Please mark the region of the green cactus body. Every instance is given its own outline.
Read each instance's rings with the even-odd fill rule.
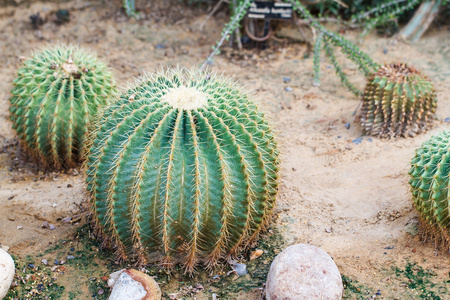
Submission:
[[[409,181],[413,198],[414,204],[419,213],[421,222],[425,230],[423,232],[425,236],[430,236],[438,242],[442,242],[448,247],[450,244],[450,195],[449,190],[450,158],[450,131],[445,131],[432,137],[419,148],[411,162],[411,168],[409,172],[411,177]]]
[[[374,74],[369,79],[364,92],[361,110],[361,117],[360,121],[363,128],[364,134],[383,137],[412,136],[427,130],[431,125],[437,105],[436,93],[432,83],[420,72],[414,68],[403,64],[394,63],[382,67]]]
[[[235,254],[257,236],[267,222],[274,205],[277,189],[278,149],[270,128],[263,115],[249,99],[228,81],[206,73],[183,70],[168,70],[142,80],[124,94],[101,115],[91,140],[92,145],[87,160],[87,187],[91,198],[92,208],[98,234],[109,246],[116,248],[120,256],[145,262],[158,260],[166,266],[171,266],[175,263],[183,263],[187,272],[192,272],[198,263],[203,263],[212,268],[221,258]]]
[[[111,71],[104,64],[86,51],[73,46],[57,46],[36,53],[32,58],[24,61],[22,66],[18,71],[18,76],[13,82],[10,99],[10,109],[13,126],[23,144],[30,154],[46,166],[58,168],[66,168],[73,167],[81,158],[80,153],[88,133],[88,127],[92,116],[96,114],[98,107],[106,104],[108,98],[114,90]]]

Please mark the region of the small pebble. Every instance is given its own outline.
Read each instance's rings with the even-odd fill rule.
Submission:
[[[388,53],[388,49],[386,48],[383,49],[383,54],[387,54]]]
[[[68,260],[71,260],[75,258],[73,255],[70,255],[66,257]]]
[[[290,82],[292,80],[288,77],[283,77],[283,82],[286,83]]]
[[[102,290],[101,288],[97,293],[98,295],[102,295],[104,292],[103,288]]]
[[[383,249],[386,249],[391,250],[389,249],[394,249],[394,246],[388,246]]]
[[[17,230],[19,230],[23,229],[23,226],[22,225],[18,225],[17,228]]]
[[[57,265],[59,264],[59,260],[57,259],[55,259],[55,263],[54,261],[55,265]]]
[[[61,260],[59,264],[62,265],[66,263],[66,261],[62,260]]]
[[[48,265],[48,260],[46,259],[42,259],[42,262],[41,260],[42,264],[47,265]]]
[[[49,227],[47,227],[51,230],[54,230],[56,228],[53,224],[49,224]]]
[[[264,252],[262,250],[258,249],[256,250],[251,252],[250,256],[250,260],[253,260],[261,256]]]
[[[352,140],[352,143],[356,144],[360,144],[362,141],[362,137],[359,137],[359,138]]]
[[[233,270],[235,271],[238,276],[241,276],[247,274],[248,272],[246,268],[246,266],[245,264],[235,263],[236,264],[232,265]]]
[[[71,222],[72,218],[70,217],[66,217],[62,219],[63,224],[64,223],[68,223]]]
[[[444,122],[449,123],[450,123],[450,117],[446,117],[444,120]]]
[[[166,47],[166,45],[162,44],[156,44],[155,48],[158,49],[165,49]]]
[[[72,188],[73,186],[73,185],[69,183],[68,185],[67,183],[67,188]]]
[[[74,251],[76,249],[72,248],[71,247],[70,251]]]
[[[214,280],[221,278],[218,276],[220,275],[215,275],[211,278]]]
[[[286,87],[285,90],[287,92],[292,92],[293,90],[293,88],[291,87]]]
[[[35,265],[31,263],[29,264],[28,265],[29,268],[34,268],[35,266]]]
[[[368,143],[369,142],[372,142],[373,141],[372,138],[367,138]]]
[[[350,129],[350,122],[347,122],[345,125],[345,127],[347,130]]]
[[[37,286],[37,290],[42,291],[46,288],[45,287],[43,284],[38,284]]]
[[[90,276],[89,281],[95,281],[96,279],[96,277],[91,277]]]
[[[44,221],[41,226],[43,228],[48,228],[49,224],[48,221]]]

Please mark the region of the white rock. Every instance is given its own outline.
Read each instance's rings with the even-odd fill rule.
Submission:
[[[287,248],[276,257],[272,263],[268,274],[266,288],[266,300],[287,299],[297,300],[304,299],[313,300],[315,299],[328,300],[342,299],[343,291],[343,283],[338,269],[331,257],[324,251],[314,246],[305,244],[297,244]]]
[[[15,267],[14,262],[12,258],[7,252],[2,249],[0,249],[0,299],[4,299],[3,298],[7,293],[13,280],[15,271]]]
[[[162,296],[159,286],[153,278],[137,270],[130,269],[128,270],[122,270],[112,273],[108,281],[108,285],[113,288],[109,300],[160,300]]]

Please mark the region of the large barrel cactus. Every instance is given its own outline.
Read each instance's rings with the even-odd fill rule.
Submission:
[[[99,115],[97,129],[93,133],[87,160],[87,186],[91,198],[93,217],[98,236],[109,246],[117,250],[119,256],[126,259],[130,258],[142,263],[159,260],[162,264],[169,267],[176,263],[184,264],[186,272],[192,272],[200,262],[211,268],[222,258],[236,253],[254,239],[266,224],[274,205],[277,189],[278,149],[271,130],[264,116],[250,99],[229,81],[211,74],[181,70],[168,70],[145,78],[119,97],[117,101]]]
[[[81,150],[88,134],[88,127],[92,117],[97,111],[99,106],[106,104],[108,98],[114,89],[111,72],[101,61],[83,49],[72,46],[61,45],[37,52],[32,58],[25,60],[13,82],[10,99],[11,104],[10,109],[12,122],[22,143],[32,156],[48,167],[63,168],[73,167],[81,158]]]
[[[409,180],[413,197],[414,204],[419,213],[419,215],[425,237],[429,236],[449,247],[450,243],[450,193],[449,189],[450,159],[450,131],[445,131],[432,137],[419,148],[411,162],[411,168],[409,172],[411,179]]]
[[[360,120],[364,134],[390,138],[400,136],[404,137],[413,136],[429,129],[433,119],[437,104],[436,93],[433,85],[427,77],[413,67],[398,63],[394,63],[383,66],[374,74],[369,78],[364,92]]]

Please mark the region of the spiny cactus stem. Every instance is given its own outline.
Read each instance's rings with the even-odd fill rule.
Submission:
[[[78,91],[80,91],[80,95],[81,111],[82,121],[80,125],[78,126],[82,128],[83,132],[82,131],[83,136],[87,136],[88,134],[89,115],[88,106],[88,101],[87,99],[85,90],[83,89],[81,81],[77,81],[78,87]],[[84,138],[83,140],[79,140],[79,148],[80,150],[84,149],[84,145],[85,143]]]
[[[72,148],[73,144],[74,122],[74,81],[73,77],[70,77],[70,87],[69,98],[70,104],[68,120],[67,133],[67,138],[66,145],[67,151],[65,157],[68,166],[71,167],[73,166],[72,153],[73,152]]]
[[[119,248],[119,253],[123,252],[123,255],[125,255],[125,247],[122,240],[120,239],[120,235],[116,226],[118,224],[114,218],[117,214],[114,213],[116,206],[115,204],[117,200],[114,196],[114,190],[117,184],[117,178],[120,167],[119,164],[122,159],[124,155],[124,152],[128,149],[132,135],[130,134],[121,145],[119,153],[117,153],[111,168],[108,172],[114,171],[107,186],[107,211],[106,216],[108,221],[110,225],[108,229],[112,234],[115,245]],[[126,117],[124,118],[123,123],[124,124],[128,121],[134,118],[137,113],[142,111],[144,109],[140,108],[135,110]],[[155,114],[148,114],[133,131],[136,132],[141,129],[142,129],[146,121]],[[119,130],[116,134],[120,135],[121,133]],[[133,227],[133,231],[137,229]],[[111,135],[110,138],[114,138]]]
[[[170,146],[170,150],[167,173],[166,191],[165,195],[163,213],[162,238],[162,242],[165,255],[167,258],[166,263],[170,263],[170,244],[169,211],[170,202],[171,198],[169,194],[171,190],[172,178],[172,173],[174,158],[174,154],[177,142],[179,141],[181,133],[180,125],[182,118],[182,113],[178,112],[178,114],[173,130],[172,142]]]
[[[249,178],[250,173],[248,164],[244,158],[241,147],[239,145],[236,140],[235,135],[232,134],[229,127],[224,123],[223,118],[220,118],[214,111],[210,111],[212,119],[216,119],[221,128],[221,132],[228,137],[235,149],[237,149],[237,153],[240,158],[240,167],[243,173],[243,183],[244,183],[247,196],[245,197],[248,201],[246,209],[246,214],[247,218],[245,226],[241,230],[236,228],[235,230],[238,230],[242,232],[241,237],[245,235],[244,233],[249,230],[250,225],[253,220],[251,217],[251,211],[254,206],[253,199],[254,192],[251,188]],[[231,247],[234,251],[237,249],[239,240],[235,244],[236,247]],[[229,254],[234,254],[233,252]]]
[[[194,268],[197,263],[197,254],[199,250],[198,245],[201,224],[200,219],[201,212],[200,209],[200,198],[201,194],[200,187],[200,161],[199,163],[200,149],[198,143],[198,138],[197,131],[195,127],[195,123],[191,111],[187,110],[190,125],[193,138],[193,142],[195,159],[195,172],[194,176],[195,180],[194,208],[194,219],[191,230],[192,234],[191,242],[190,240],[189,245],[189,251],[185,265],[186,267],[185,273],[187,272],[192,274]]]
[[[58,129],[57,122],[59,117],[60,111],[60,105],[64,100],[65,102],[64,96],[67,86],[67,79],[63,79],[57,98],[55,105],[55,108],[53,114],[52,123],[50,129],[50,139],[51,151],[52,159],[58,168],[59,168],[61,164],[60,161],[58,154],[58,147],[57,149],[58,137],[57,131]]]
[[[38,112],[36,116],[36,122],[34,134],[36,136],[35,140],[36,148],[42,156],[45,150],[44,147],[44,142],[42,141],[43,137],[46,133],[44,128],[44,133],[42,133],[42,117],[44,109],[47,104],[50,100],[49,95],[56,93],[56,87],[60,85],[62,81],[62,78],[58,78],[58,79],[52,83],[49,90],[46,94],[41,104],[40,104]],[[38,101],[36,96],[32,96],[31,106],[36,106]],[[26,115],[26,119],[31,119],[31,114],[33,110],[29,109]],[[23,122],[23,125],[26,126],[25,122]]]
[[[163,118],[159,121],[154,133],[147,144],[144,152],[142,155],[142,159],[137,167],[137,177],[138,179],[132,191],[131,201],[136,208],[132,210],[136,215],[140,213],[139,207],[137,207],[142,196],[143,175],[146,169],[146,165],[150,154],[155,148],[156,141],[160,139],[162,135],[163,130],[167,125],[167,124],[172,118],[174,112],[169,113],[166,113]],[[131,227],[137,229],[133,231],[132,239],[136,240],[141,241],[139,231],[140,227],[139,220],[133,215]],[[153,214],[156,218],[156,205],[158,204],[157,197],[157,193],[156,191],[153,201],[153,209],[152,207]],[[162,164],[157,173],[158,175],[156,183],[156,189],[160,185],[162,180],[161,176],[161,172]],[[167,111],[167,107],[163,107],[165,108],[161,108],[161,112]]]
[[[243,232],[236,244],[232,247],[230,251],[230,255],[233,255],[238,252],[243,243],[248,237],[251,226],[254,222],[252,212],[256,212],[255,204],[254,202],[255,196],[255,192],[251,188],[249,176],[245,176],[245,179],[248,181],[247,186],[248,201],[247,208],[246,223],[244,227]],[[248,151],[248,153],[257,153],[256,157],[258,161],[259,167],[264,170],[266,169],[266,165],[262,159],[261,150],[253,139],[250,133],[246,130],[244,126],[237,121],[236,117],[230,114],[231,108],[227,103],[228,109],[221,110],[221,113],[234,120],[235,124],[239,124],[237,130],[241,132],[244,139],[246,140],[240,144],[247,145],[253,148],[254,151]],[[251,167],[244,157],[241,152],[241,162],[244,170],[244,174],[248,174],[252,173]],[[264,189],[266,192],[266,196],[268,196],[268,192],[269,190],[267,186],[268,185],[267,172],[264,172],[263,177]],[[213,114],[217,118],[217,114]]]
[[[222,256],[226,243],[230,234],[229,232],[230,220],[233,214],[231,209],[233,198],[230,188],[231,185],[230,180],[230,168],[227,164],[224,158],[224,153],[219,144],[218,138],[215,134],[213,129],[207,118],[199,110],[195,114],[199,122],[203,123],[203,127],[207,127],[208,131],[211,135],[212,142],[217,151],[218,161],[220,165],[221,179],[223,182],[222,197],[222,208],[221,227],[218,239],[217,239],[213,249],[207,257],[207,268],[211,270]]]

